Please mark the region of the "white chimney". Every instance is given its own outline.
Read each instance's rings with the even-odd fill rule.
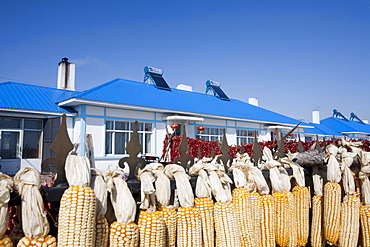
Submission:
[[[62,60],[58,65],[58,82],[57,87],[58,89],[62,89],[74,91],[75,89],[75,64],[71,63],[68,62],[68,58],[62,58]]]
[[[176,88],[180,90],[183,90],[192,92],[193,90],[192,91],[192,86],[182,84],[178,84]]]
[[[256,106],[258,106],[258,99],[256,98],[249,98],[248,101],[249,104]]]
[[[312,123],[319,124],[320,124],[320,115],[318,110],[316,110],[312,112]]]

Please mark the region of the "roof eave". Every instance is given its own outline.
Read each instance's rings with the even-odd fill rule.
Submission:
[[[100,101],[89,100],[77,98],[71,98],[67,100],[59,103],[58,106],[75,106],[85,104],[97,106],[110,107],[126,109],[139,110],[146,110],[159,112],[164,113],[169,113],[169,111],[174,114],[201,115],[198,113],[182,111],[167,109],[147,107],[113,103]],[[293,127],[298,124],[293,124],[278,122],[259,120],[250,119],[238,118],[227,116],[223,116],[207,114],[201,113],[202,117],[206,117],[213,118],[223,119],[239,121],[244,121],[256,123],[269,124],[278,124]],[[305,128],[311,128],[311,126],[305,125],[301,125],[298,127]]]
[[[20,113],[29,114],[33,114],[50,115],[61,116],[64,114],[66,114],[66,116],[75,116],[78,114],[76,113],[59,112],[51,111],[47,111],[23,109],[11,108],[0,108],[0,112],[10,112],[19,114]]]

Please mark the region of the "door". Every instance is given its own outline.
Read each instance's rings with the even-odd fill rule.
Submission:
[[[20,136],[21,138],[20,131],[16,131],[12,130],[10,131],[1,131],[0,140],[0,158],[1,156],[0,168],[1,172],[6,173],[10,175],[14,175],[20,168],[20,164],[22,155],[21,152],[22,152],[20,144],[21,143]]]

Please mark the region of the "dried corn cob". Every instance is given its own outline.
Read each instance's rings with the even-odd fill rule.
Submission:
[[[40,184],[40,175],[33,167],[27,167],[22,169],[15,175],[14,179],[14,183],[18,191],[22,198],[22,222],[23,230],[26,236],[19,241],[17,246],[23,247],[30,246],[56,246],[56,241],[55,237],[48,235],[49,231],[49,224],[46,216],[44,213],[44,206],[43,202],[42,197],[39,190]]]
[[[247,188],[236,188],[232,191],[233,203],[235,206],[237,214],[237,218],[240,234],[241,241],[243,246],[258,246],[256,240],[254,233],[254,221],[252,209],[252,204],[251,195]]]
[[[240,237],[237,219],[235,211],[236,211],[235,207],[232,202],[216,202],[214,206],[214,215],[216,235],[216,246],[241,246]]]
[[[263,151],[266,162],[266,166],[270,172],[270,178],[273,192],[272,196],[275,200],[275,233],[276,243],[281,247],[289,246],[289,243],[294,244],[290,241],[290,237],[294,237],[293,233],[290,228],[290,223],[289,219],[291,211],[293,206],[289,198],[291,195],[290,189],[291,185],[289,176],[282,164],[274,160],[270,149],[264,147]]]
[[[289,242],[288,246],[290,247],[294,247],[298,246],[298,228],[302,227],[298,225],[297,209],[295,203],[294,197],[292,192],[286,192],[288,195],[289,212],[288,221]]]
[[[196,198],[195,199],[195,206],[199,213],[201,222],[202,238],[202,246],[207,246],[211,247],[214,246],[214,214],[213,216],[214,210],[214,203],[212,199],[211,189],[207,172],[204,170],[205,166],[204,160],[200,160],[190,168],[189,173],[192,176],[198,176],[195,191]]]
[[[359,235],[360,221],[360,208],[361,204],[360,200],[359,195],[346,195],[342,204],[341,205],[341,226],[340,224],[341,229],[338,244],[339,242],[339,246],[344,246],[342,247],[349,246],[347,247],[353,246],[357,246],[358,239]]]
[[[95,243],[95,247],[107,247],[109,239],[109,225],[107,220],[105,216],[107,209],[107,186],[102,174],[99,170],[92,168],[91,171],[91,187],[94,191],[96,198],[96,230]]]
[[[214,218],[215,224],[216,242],[216,246],[241,246],[241,238],[238,223],[236,209],[232,202],[232,198],[230,185],[232,182],[230,178],[226,175],[224,170],[224,166],[220,164],[210,164],[205,167],[208,172],[212,193],[216,200],[216,202],[214,205]]]
[[[275,204],[274,199],[271,195],[267,194],[263,195],[261,195],[261,205],[262,209],[261,228],[261,236],[260,234],[261,241],[260,241],[262,247],[274,247],[275,245],[275,224],[274,224],[276,216],[275,215]]]
[[[295,203],[296,210],[294,213],[293,217],[297,219],[298,241],[299,246],[306,246],[307,242],[308,242],[309,232],[309,219],[310,199],[311,197],[309,188],[307,187],[295,186],[292,190],[293,195]]]
[[[139,229],[137,225],[134,221],[136,216],[136,203],[124,179],[124,172],[120,169],[115,169],[117,170],[107,172],[104,177],[107,182],[108,188],[110,192],[110,197],[111,201],[117,221],[112,223],[110,227],[110,232],[109,239],[110,247],[127,246],[137,247],[139,244]]]
[[[189,176],[185,172],[184,167],[174,164],[170,164],[165,167],[165,174],[170,178],[174,178],[176,183],[176,188],[179,199],[180,205],[178,209],[177,216],[177,246],[202,246],[201,227],[199,214],[198,210],[194,206],[194,197],[191,186],[189,182]]]
[[[322,247],[323,245],[322,223],[323,197],[323,196],[315,195],[312,199],[312,213],[311,234],[311,246],[314,247]]]
[[[275,220],[275,227],[274,225],[275,231],[276,243],[280,246],[288,246],[289,242],[289,223],[288,219],[290,208],[288,198],[288,193],[275,192],[271,195],[275,200],[275,213],[276,211]]]
[[[161,246],[165,246],[166,242],[165,237],[165,223],[160,211],[156,211],[152,213],[147,211],[141,210],[139,216],[138,224],[139,228],[140,235],[139,240],[140,238],[140,247]]]
[[[324,201],[323,222],[324,236],[327,242],[332,245],[337,243],[339,238],[340,222],[341,193],[341,188],[339,184],[341,178],[341,174],[338,162],[335,157],[339,149],[333,145],[330,145],[326,147],[328,157],[327,176],[327,182],[324,187]]]
[[[168,177],[164,173],[164,168],[162,164],[158,163],[150,163],[153,169],[153,173],[156,179],[155,183],[156,191],[156,198],[159,205],[159,210],[164,221],[165,225],[165,246],[172,247],[176,247],[176,235],[177,213],[173,206],[170,206],[171,189],[170,185],[170,181]]]
[[[165,246],[171,247],[175,247],[176,245],[176,231],[177,225],[176,227],[177,221],[177,212],[172,208],[166,207],[159,210],[164,221],[165,225]]]
[[[141,182],[141,194],[142,198],[140,208],[142,209],[139,214],[138,224],[140,235],[140,247],[165,246],[166,242],[166,225],[161,213],[158,211],[156,209],[154,194],[155,190],[153,184],[155,180],[154,174],[152,173],[153,169],[153,164],[149,164],[143,169],[138,171],[138,178]]]

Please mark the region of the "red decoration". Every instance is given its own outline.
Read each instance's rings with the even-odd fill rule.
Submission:
[[[171,125],[172,130],[173,129],[177,129],[179,126],[179,125],[175,123]]]
[[[203,126],[198,126],[197,128],[201,133],[204,129],[205,131],[205,127]]]
[[[294,133],[289,133],[289,136],[292,136],[293,134]]]
[[[273,135],[276,135],[278,133],[274,132],[273,131]]]

